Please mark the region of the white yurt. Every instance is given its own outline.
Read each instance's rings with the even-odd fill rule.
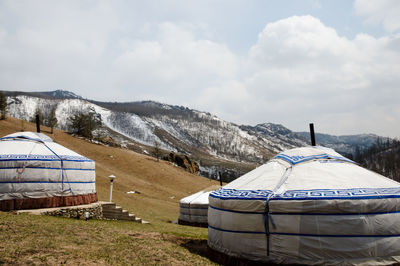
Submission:
[[[205,191],[203,190],[196,193],[186,197],[180,200],[180,212],[179,216],[178,223],[184,225],[200,226],[207,227],[208,213],[209,199],[209,195],[212,191]]]
[[[208,216],[209,196],[211,192],[221,187],[217,185],[213,185],[198,192],[181,199],[180,202],[180,212],[179,216],[178,223],[184,225],[198,226],[203,227],[207,227],[208,223]]]
[[[72,151],[52,141],[52,139],[45,135],[40,133],[26,132],[19,132],[0,138],[0,210],[5,211],[23,209],[45,208],[61,206],[68,206],[92,203],[97,201],[97,197],[95,185],[95,162]]]
[[[211,248],[229,256],[265,262],[278,263],[311,264],[340,264],[344,265],[363,264],[388,264],[400,262],[400,184],[383,176],[363,168],[331,149],[320,147],[306,147],[289,150],[279,154],[265,164],[248,173],[216,191],[210,194],[208,220],[209,225],[208,244]]]

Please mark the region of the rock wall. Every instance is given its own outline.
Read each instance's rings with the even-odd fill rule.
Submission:
[[[81,219],[85,219],[85,212],[89,212],[89,219],[102,219],[103,217],[102,208],[101,204],[92,204],[90,205],[86,205],[70,207],[59,208],[52,210],[42,212],[42,215],[57,216],[59,216],[69,218]]]

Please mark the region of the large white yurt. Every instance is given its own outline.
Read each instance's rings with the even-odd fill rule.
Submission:
[[[306,147],[293,149],[280,153],[268,162],[216,191],[210,194],[208,220],[209,225],[208,244],[211,248],[230,256],[259,261],[277,263],[312,264],[340,264],[344,265],[363,264],[388,264],[400,262],[400,184],[383,176],[363,168],[331,149],[320,147]]]
[[[23,209],[45,208],[61,206],[67,206],[85,204],[97,201],[97,197],[95,185],[95,162],[72,151],[52,141],[52,139],[45,135],[40,133],[26,132],[19,132],[0,138],[0,210],[5,211]]]

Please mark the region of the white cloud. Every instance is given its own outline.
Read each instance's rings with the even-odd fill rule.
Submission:
[[[228,80],[236,77],[237,73],[237,58],[225,45],[216,43],[209,40],[201,39],[197,39],[191,31],[183,26],[171,23],[164,23],[156,26],[154,31],[156,39],[151,41],[141,40],[133,40],[131,44],[124,44],[125,50],[115,60],[113,66],[116,73],[118,73],[119,86],[128,88],[133,84],[146,89],[141,95],[152,98],[161,98],[168,99],[175,98],[175,103],[181,95],[180,101],[187,98],[187,94],[192,94],[192,98],[196,97],[198,91],[210,86],[214,86],[222,81]]]
[[[294,16],[267,24],[246,54],[239,54],[218,38],[215,29],[210,25],[190,22],[191,12],[196,13],[196,7],[183,16],[185,20],[145,20],[146,10],[155,4],[144,2],[133,3],[127,9],[122,2],[94,1],[0,1],[0,88],[16,90],[71,89],[85,97],[111,101],[154,100],[183,105],[214,113],[235,123],[252,124],[266,122],[276,122],[296,130],[305,130],[309,122],[315,122],[318,130],[336,134],[370,132],[393,136],[400,136],[400,125],[397,119],[400,115],[399,101],[400,67],[400,36],[394,32],[398,28],[394,20],[375,20],[383,24],[392,34],[378,39],[367,34],[359,34],[353,39],[345,38],[313,16]],[[174,16],[185,12],[185,8],[171,0],[178,8],[174,10]],[[218,13],[215,9],[211,20],[216,20]],[[360,13],[368,19],[373,13]],[[149,15],[157,17],[161,9]],[[355,8],[361,10],[360,4],[357,0]]]
[[[324,132],[343,133],[375,132],[392,136],[400,136],[400,129],[396,122],[396,115],[398,111],[400,72],[400,52],[395,46],[400,40],[400,36],[385,37],[378,39],[365,34],[358,35],[353,41],[340,36],[334,29],[327,27],[314,17],[308,16],[296,17],[296,16],[268,24],[260,34],[257,43],[250,49],[245,71],[247,76],[241,82],[250,96],[249,102],[244,104],[251,107],[249,111],[242,113],[242,121],[262,122],[267,121],[280,122],[295,129],[304,129],[309,122],[315,121]]]
[[[400,1],[396,0],[355,0],[354,7],[357,14],[365,17],[365,21],[370,24],[382,24],[385,30],[389,32],[397,32],[400,28]]]

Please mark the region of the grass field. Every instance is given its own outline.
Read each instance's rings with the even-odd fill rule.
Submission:
[[[96,161],[96,188],[100,200],[108,201],[109,185],[108,175],[113,174],[117,177],[114,182],[113,201],[125,209],[150,222],[152,224],[143,224],[121,221],[87,221],[62,218],[4,213],[0,212],[0,264],[66,264],[70,265],[113,264],[122,265],[126,264],[143,265],[159,264],[166,265],[205,265],[214,263],[207,258],[207,229],[178,225],[170,222],[177,220],[179,212],[179,199],[213,185],[217,185],[217,182],[185,172],[184,170],[164,161],[157,162],[154,158],[139,154],[126,149],[108,147],[91,143],[55,129],[54,135],[48,134],[56,142]],[[0,122],[0,137],[22,130],[22,121],[9,118]],[[23,122],[24,131],[34,131],[35,127],[32,123]],[[139,191],[140,194],[126,194],[132,190]]]

